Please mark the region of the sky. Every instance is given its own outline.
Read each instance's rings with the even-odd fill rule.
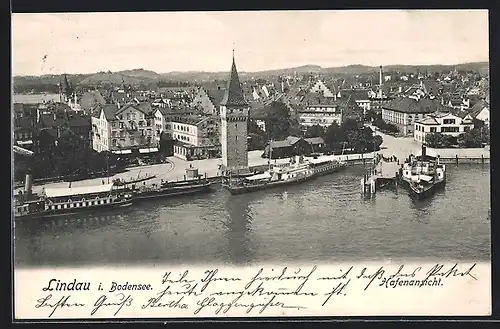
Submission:
[[[479,61],[488,61],[489,52],[488,39],[488,12],[484,10],[372,10],[337,11],[180,12],[122,13],[62,13],[12,14],[12,59],[13,75],[31,75],[73,73],[88,73],[142,68],[160,73],[175,71],[229,71],[234,48],[238,70],[249,72],[293,67],[310,64],[331,67],[359,64],[375,66],[398,64],[416,65],[435,64],[454,64]]]

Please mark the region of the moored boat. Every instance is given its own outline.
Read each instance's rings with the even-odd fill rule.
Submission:
[[[318,176],[334,172],[347,165],[343,162],[332,160],[313,159],[307,160],[302,156],[298,156],[294,159],[293,157],[290,163],[270,165],[270,168],[264,172],[259,174],[233,179],[230,177],[224,186],[228,189],[231,194],[241,194],[269,188],[305,182]]]
[[[101,185],[61,188],[44,188],[41,194],[37,195],[29,192],[15,196],[14,217],[17,220],[23,219],[53,217],[58,216],[64,216],[84,212],[92,212],[130,206],[132,205],[132,194],[126,191],[113,189],[113,184],[105,184]]]
[[[186,170],[186,174],[182,180],[178,181],[163,181],[159,184],[152,184],[146,185],[144,182],[143,185],[132,185],[130,189],[133,195],[134,201],[138,201],[151,199],[173,197],[183,195],[188,195],[206,192],[210,192],[213,183],[207,178],[206,173],[204,176],[199,174],[196,168],[191,167]]]
[[[413,198],[420,200],[429,197],[446,184],[446,169],[445,165],[439,163],[439,158],[430,156],[426,154],[425,145],[422,148],[422,155],[416,156],[411,155],[402,165],[400,179],[403,184],[403,186],[407,188]]]

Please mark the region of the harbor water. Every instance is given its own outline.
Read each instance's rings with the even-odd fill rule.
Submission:
[[[447,184],[445,189],[424,201],[413,201],[405,190],[381,190],[372,199],[362,198],[359,183],[365,169],[360,165],[301,184],[239,195],[233,195],[218,186],[213,193],[162,200],[152,200],[130,208],[94,214],[83,214],[67,217],[15,223],[15,264],[22,267],[115,265],[180,264],[222,263],[237,265],[271,262],[287,263],[296,262],[376,261],[449,260],[478,261],[490,259],[490,165],[462,164],[447,166]]]

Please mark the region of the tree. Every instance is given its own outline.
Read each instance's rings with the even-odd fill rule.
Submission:
[[[338,124],[334,123],[328,127],[325,133],[325,142],[330,150],[334,151],[334,152],[338,151],[342,149],[344,144],[346,141],[346,135],[344,131]]]
[[[374,135],[373,138],[373,142],[372,146],[374,148],[370,151],[375,151],[380,150],[380,147],[383,142],[383,140],[382,136],[378,135]]]
[[[489,144],[490,135],[489,132],[489,128],[486,126],[477,127],[458,136],[457,140],[459,147],[470,148],[478,148],[483,146],[483,144]]]
[[[446,144],[446,140],[444,135],[442,133],[434,132],[435,133],[430,133],[426,134],[425,139],[426,144],[430,147],[437,148],[444,148]]]
[[[325,135],[325,130],[322,126],[318,125],[314,125],[309,127],[308,127],[305,133],[305,137],[307,138],[318,137],[324,137]]]
[[[265,120],[266,128],[267,135],[268,139],[281,140],[285,138],[290,135],[289,131],[292,126],[292,121],[290,117],[290,112],[288,107],[282,102],[273,101],[270,105],[266,107],[267,116]]]
[[[364,116],[364,121],[367,122],[372,122],[378,118],[379,118],[379,114],[373,109],[368,109],[370,110],[367,110]],[[381,117],[380,118],[381,120]]]

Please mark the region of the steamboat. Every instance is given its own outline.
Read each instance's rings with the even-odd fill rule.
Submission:
[[[230,177],[224,185],[228,189],[231,194],[239,194],[286,185],[290,185],[307,181],[319,176],[334,172],[346,166],[345,162],[333,160],[311,159],[306,159],[302,156],[297,156],[291,159],[290,163],[270,165],[268,170],[259,174],[235,178]]]
[[[92,186],[88,186],[61,188],[44,188],[41,194],[32,194],[31,175],[27,175],[24,193],[21,191],[14,199],[14,220],[63,216],[84,212],[93,212],[131,206],[132,204],[132,194],[126,191],[115,189],[112,183]]]
[[[409,191],[411,196],[417,200],[424,199],[435,193],[438,190],[444,187],[446,183],[446,169],[445,165],[439,163],[439,157],[434,157],[427,155],[425,146],[422,146],[422,154],[419,156],[410,155],[408,159],[406,159],[401,168],[400,179],[403,184]]]
[[[208,179],[206,173],[204,176],[199,174],[197,169],[191,166],[186,169],[186,173],[181,181],[164,181],[162,180],[160,184],[152,184],[146,185],[144,181],[142,185],[132,184],[129,190],[133,195],[134,202],[144,200],[160,198],[164,198],[185,195],[189,195],[211,191],[212,182]]]

